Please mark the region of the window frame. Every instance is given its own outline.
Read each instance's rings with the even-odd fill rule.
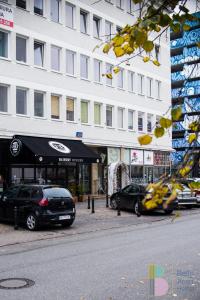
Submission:
[[[66,98],[66,121],[69,122],[75,122],[75,111],[76,101],[75,103],[76,99],[76,98],[68,96]],[[67,115],[68,117],[67,102],[68,100],[73,100],[73,120],[68,119],[68,118]]]
[[[124,108],[120,107],[118,107],[117,112],[118,117],[117,115],[118,121],[118,129],[124,129]],[[120,121],[120,116],[121,118],[122,117],[121,121],[122,121],[121,125],[120,123],[119,125]],[[121,116],[120,115],[119,113],[121,113]]]
[[[67,75],[74,76],[76,75],[76,52],[72,51],[73,50],[66,49],[65,53],[66,59],[66,70],[65,70]],[[73,61],[72,59],[73,63],[73,67],[72,65],[73,69],[73,73],[71,73],[67,72],[67,67],[68,63],[67,54],[71,54],[73,57]],[[71,61],[70,59],[69,61]]]
[[[44,0],[40,0],[42,4],[42,9],[40,9],[41,11],[43,12],[41,13],[36,12],[36,10],[35,1],[37,0],[34,0],[33,7],[34,14],[40,16],[44,16]],[[37,6],[37,9],[39,9],[39,8]]]
[[[118,89],[124,89],[124,69],[122,68],[120,68],[120,70],[117,76],[117,85]]]
[[[16,0],[16,7],[22,9],[27,10],[26,4],[27,6],[27,1],[25,0],[19,0],[20,3],[20,1],[25,2],[25,7],[19,6],[17,4],[18,0]]]
[[[34,66],[42,68],[44,68],[45,62],[45,43],[37,40],[34,40]],[[41,46],[42,46],[42,53],[41,51],[42,55],[42,65],[36,64],[35,57],[35,44],[37,44]]]
[[[60,21],[61,17],[61,0],[50,0],[50,19],[51,21],[56,23],[60,23],[61,19]],[[58,19],[56,20],[52,18],[52,1],[56,1],[58,4]]]
[[[134,128],[134,111],[130,109],[128,109],[128,126],[128,130],[132,130],[133,132]],[[129,119],[130,114],[129,113],[132,113],[132,119],[131,117],[132,124],[132,128],[129,128],[130,127],[129,124],[130,117]]]
[[[61,96],[57,94],[51,94],[51,120],[60,120],[60,114],[61,100]],[[57,97],[58,99],[58,116],[52,114],[52,97]]]
[[[111,105],[106,105],[106,127],[111,127],[112,129],[113,125],[113,106]],[[108,124],[108,119],[107,116],[108,118],[107,111],[110,111],[108,110],[107,110],[107,108],[111,108],[110,112],[111,110],[111,125]]]
[[[0,59],[9,59],[9,32],[0,28],[0,34],[1,32],[6,35],[6,42],[7,42],[6,46],[5,50],[6,49],[5,51],[6,55],[5,56],[1,56],[0,54]]]
[[[82,100],[80,101],[81,105],[81,111],[80,118],[81,124],[89,124],[89,101],[87,100]],[[82,118],[82,104],[85,103],[87,104],[87,122],[84,122]]]
[[[152,133],[152,127],[153,123],[152,125],[153,121],[153,115],[148,113],[147,116],[147,131],[148,133]],[[149,126],[150,123],[150,128]]]
[[[100,18],[95,15],[93,15],[93,37],[99,39],[100,39],[101,33],[101,18]],[[96,29],[97,35],[95,35],[95,31],[94,29],[96,25]]]
[[[16,89],[16,115],[23,116],[28,116],[28,104],[27,99],[28,101],[27,93],[28,95],[28,89],[23,87],[17,86]],[[25,91],[25,96],[26,110],[25,108],[26,112],[27,113],[22,114],[24,113],[21,113],[17,112],[17,90],[20,90]]]
[[[110,87],[113,87],[113,79],[111,79],[106,76],[105,79],[106,77],[106,85]],[[106,73],[108,73],[112,72],[113,65],[109,63],[106,63]]]
[[[51,45],[51,70],[53,71],[60,72],[61,70],[61,52],[62,48],[60,48],[60,47],[55,45]],[[52,50],[53,48],[58,50],[58,70],[52,67]]]
[[[153,78],[149,77],[146,78],[148,83],[147,88],[147,97],[152,98],[153,98],[153,93],[152,95],[153,89]]]
[[[75,5],[72,4],[66,1],[65,2],[65,26],[72,29],[75,29]],[[71,14],[72,19],[71,17],[72,21],[72,25],[71,27],[68,23],[67,25],[67,16],[66,11],[67,13],[67,7],[70,7],[71,8],[72,16]]]
[[[38,118],[43,119],[45,118],[45,92],[36,90],[34,90],[34,109],[33,114],[34,112],[34,118]],[[35,95],[36,93],[39,94],[43,95],[43,103],[42,101],[43,105],[43,116],[39,116],[35,114],[35,108],[36,110],[35,101]]]
[[[94,125],[97,126],[101,126],[102,124],[102,103],[96,102],[94,102]],[[99,108],[99,116],[100,122],[99,123],[95,122],[95,106],[98,106]]]
[[[143,132],[144,130],[144,113],[142,112],[138,112],[138,132]],[[139,124],[139,120],[141,119],[142,120],[141,124]],[[141,125],[141,130],[140,128]]]
[[[89,27],[88,21],[89,17],[89,12],[88,12],[84,10],[80,9],[80,32],[84,34],[88,35]],[[83,16],[83,27],[82,29],[82,24],[81,19]]]
[[[93,63],[94,63],[93,67],[94,75],[94,82],[99,83],[103,82],[102,81],[101,79],[102,65],[102,61],[98,60],[99,59],[94,59]],[[95,72],[96,70],[96,64],[98,64],[98,74]],[[96,75],[96,73],[97,74],[97,78]]]
[[[9,108],[9,85],[8,85],[1,83],[0,82],[0,87],[2,87],[6,88],[6,110],[5,111],[1,110],[0,111],[1,114],[8,114]]]
[[[144,75],[142,74],[138,74],[138,80],[139,78],[138,87],[138,94],[144,96]]]
[[[87,55],[81,54],[80,55],[80,78],[84,80],[89,80],[89,57]],[[87,74],[85,78],[82,74],[83,69],[82,68],[82,64],[81,59],[83,58],[87,59],[85,61],[86,63],[85,70]]]
[[[27,64],[27,53],[28,55],[27,47],[27,43],[28,37],[16,34],[16,60],[17,62]],[[25,40],[25,61],[17,59],[17,38]]]

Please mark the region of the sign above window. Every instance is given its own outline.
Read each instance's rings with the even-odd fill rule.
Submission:
[[[10,27],[13,27],[14,24],[13,19],[13,9],[9,5],[2,3],[0,3],[0,24]]]

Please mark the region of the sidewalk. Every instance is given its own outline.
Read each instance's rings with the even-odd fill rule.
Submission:
[[[40,230],[35,232],[31,232],[22,227],[17,230],[15,230],[13,225],[0,224],[0,247],[17,244],[30,242],[32,241],[41,240],[66,236],[86,233],[120,227],[125,226],[138,225],[144,223],[149,223],[162,220],[169,217],[162,214],[152,215],[143,215],[139,218],[132,212],[121,211],[121,216],[117,216],[117,211],[111,209],[106,207],[106,199],[99,199],[95,201],[95,213],[92,214],[90,210],[87,209],[87,202],[77,203],[76,206],[76,210],[77,212],[75,221],[71,227],[72,228],[64,229],[59,226],[51,226]]]

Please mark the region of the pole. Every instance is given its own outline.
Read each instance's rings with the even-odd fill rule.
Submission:
[[[120,198],[118,195],[117,202],[117,216],[121,216],[120,205]]]
[[[91,213],[95,213],[94,204],[94,197],[92,197],[92,209]]]
[[[88,195],[88,207],[86,208],[90,209],[90,195]]]
[[[109,201],[108,193],[106,193],[106,205],[107,209],[109,206],[109,202],[108,199]]]
[[[14,208],[14,229],[17,230],[18,228],[18,209],[16,205]]]

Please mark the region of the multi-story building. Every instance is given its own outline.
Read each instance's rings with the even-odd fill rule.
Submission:
[[[96,193],[101,186],[104,190],[103,180],[105,176],[107,164],[121,160],[125,162],[129,167],[131,178],[150,180],[157,178],[170,168],[169,154],[171,150],[171,139],[169,135],[153,140],[151,145],[141,147],[138,142],[137,137],[144,133],[152,134],[152,130],[158,120],[168,109],[170,105],[170,58],[169,35],[165,34],[160,38],[156,46],[154,55],[159,59],[161,66],[156,68],[151,62],[144,64],[140,56],[130,60],[123,56],[124,62],[120,65],[121,69],[119,74],[111,79],[101,75],[109,71],[111,67],[120,62],[113,54],[104,54],[101,48],[95,47],[110,38],[125,25],[134,21],[138,10],[131,0],[112,1],[74,0],[9,0],[0,3],[0,132],[1,172],[9,183],[35,180],[61,183],[70,186],[79,182],[79,187],[83,187],[86,192]],[[52,149],[47,149],[50,141],[59,142],[56,147],[63,147],[63,143],[73,139],[76,156],[76,160],[59,158],[59,151],[57,160],[52,158]],[[82,151],[86,151],[85,145],[90,148],[101,157],[101,163],[95,163],[98,156],[89,159],[93,152],[89,152],[86,156],[88,160],[82,160]],[[22,146],[25,152],[17,155]],[[13,136],[18,139],[13,141]]]
[[[197,45],[200,40],[200,22],[196,20],[187,23],[191,26],[189,31],[175,33],[171,33],[171,54],[172,86],[172,107],[181,106],[183,114],[181,118],[178,122],[174,122],[173,129],[173,134],[172,138],[173,148],[177,151],[173,153],[173,165],[176,169],[177,164],[183,160],[183,155],[188,148],[194,147],[194,152],[199,153],[200,149],[200,138],[191,146],[188,142],[188,136],[191,132],[188,127],[190,123],[198,119],[200,114],[200,50]],[[191,176],[200,177],[200,169],[198,163],[197,163]],[[195,13],[196,16],[200,17],[200,13]]]

